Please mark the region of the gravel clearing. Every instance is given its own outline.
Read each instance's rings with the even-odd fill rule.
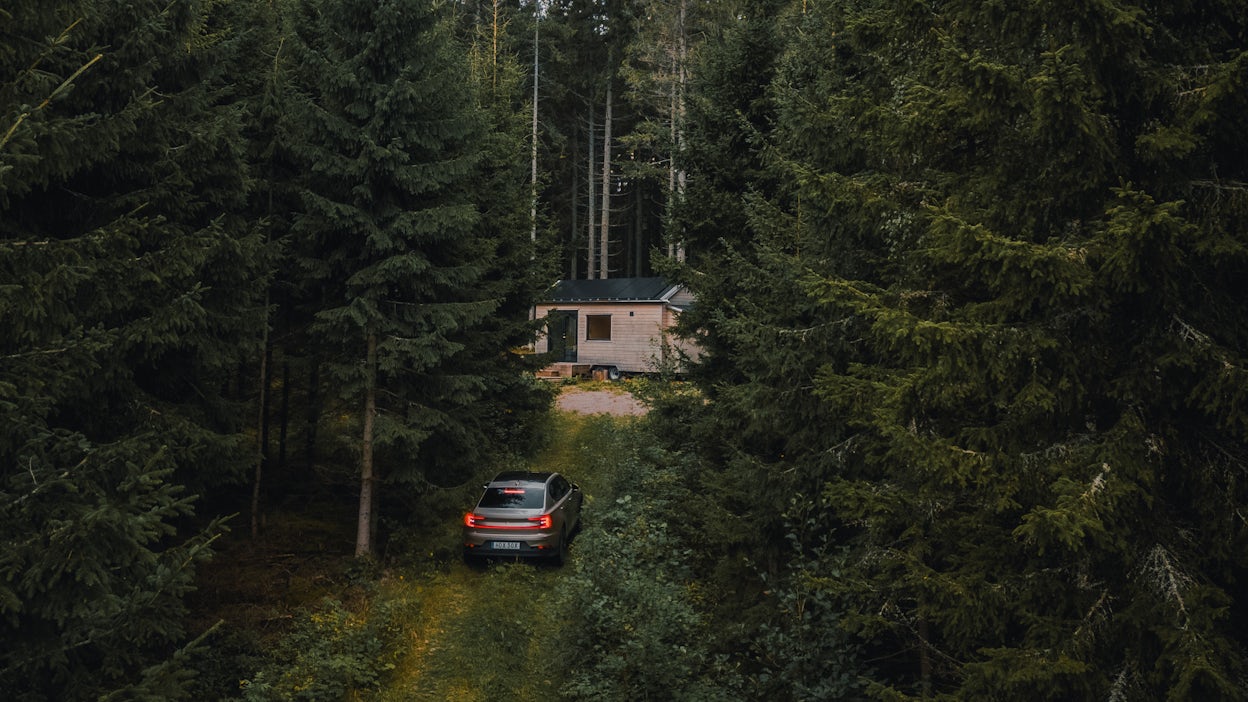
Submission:
[[[559,410],[584,414],[606,414],[620,416],[640,416],[646,413],[646,407],[629,393],[604,390],[584,390],[571,385],[563,390],[556,403]]]

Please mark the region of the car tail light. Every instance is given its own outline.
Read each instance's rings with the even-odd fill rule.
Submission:
[[[510,530],[549,529],[553,526],[553,517],[549,515],[544,515],[528,518],[529,524],[522,524],[507,525],[503,524],[495,525],[484,525],[486,518],[470,512],[465,514],[463,521],[464,525],[469,528]]]

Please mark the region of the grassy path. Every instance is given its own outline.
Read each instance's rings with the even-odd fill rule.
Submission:
[[[545,662],[549,651],[543,645],[558,615],[552,592],[565,569],[529,563],[500,563],[485,567],[470,567],[456,560],[444,571],[413,580],[391,579],[386,586],[385,597],[413,603],[410,621],[405,622],[411,647],[400,659],[388,685],[375,699],[388,701],[415,700],[470,702],[500,699],[537,702],[558,698],[559,681],[551,680]],[[620,421],[561,412],[556,414],[557,430],[550,445],[531,464],[532,469],[555,470],[567,474],[585,490],[590,504],[596,486],[607,484],[608,475],[584,475],[583,465],[604,465],[600,456],[591,461],[598,445],[591,435],[606,422]]]

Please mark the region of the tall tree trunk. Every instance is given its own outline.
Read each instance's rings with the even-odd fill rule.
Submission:
[[[531,207],[530,211],[531,225],[531,258],[536,256],[537,210],[538,128],[539,82],[540,5],[535,1],[534,6],[534,32],[532,118],[531,133]]]
[[[319,358],[314,352],[310,360],[308,397],[305,418],[306,423],[304,448],[305,470],[309,475],[313,472],[315,465],[317,430],[320,415]]]
[[[289,422],[290,390],[290,362],[288,354],[284,352],[282,366],[282,386],[281,403],[279,413],[279,436],[278,459],[276,468],[279,475],[283,475],[286,471],[287,453],[287,445]]]
[[[917,624],[918,628],[919,644],[920,669],[919,673],[921,694],[924,699],[930,698],[932,690],[933,665],[929,648],[930,632],[929,624],[926,618],[919,617]]]
[[[667,200],[665,210],[667,234],[667,258],[676,258],[677,238],[674,231],[675,221],[677,178],[678,106],[678,82],[673,82],[669,87],[669,138],[670,144]]]
[[[264,352],[262,362],[263,381],[262,394],[262,413],[259,427],[261,434],[260,444],[262,457],[267,467],[268,452],[270,441],[271,420],[270,411],[271,379],[270,375],[273,362],[273,347],[270,330],[266,329],[264,333]]]
[[[593,279],[595,274],[595,251],[596,237],[595,204],[596,195],[594,174],[596,166],[595,161],[595,133],[594,110],[592,100],[589,104],[588,139],[587,184],[587,256],[586,279]]]
[[[258,539],[260,527],[260,508],[261,490],[267,446],[267,401],[269,393],[268,364],[270,353],[269,325],[266,317],[262,339],[263,347],[258,381],[259,389],[257,427],[257,441],[251,501],[250,530],[252,540]],[[268,295],[266,292],[265,303],[266,310],[268,306]]]
[[[612,134],[612,113],[613,93],[611,84],[608,79],[604,117],[604,126],[601,195],[600,201],[601,213],[601,221],[599,235],[598,258],[598,278],[603,279],[609,278],[609,239],[611,199],[610,201]]]
[[[569,246],[570,250],[568,272],[569,270],[569,280],[575,280],[578,276],[578,254],[576,240],[580,235],[578,215],[580,211],[580,186],[579,169],[574,166],[571,180],[570,215],[570,229]],[[579,148],[579,144],[575,141],[575,130],[570,150],[574,154]]]
[[[499,6],[500,0],[493,0],[491,23],[492,39],[491,68],[491,95],[496,95],[498,87],[498,69],[500,25],[499,18]]]
[[[687,0],[680,0],[679,11],[677,75],[677,89],[673,122],[675,129],[673,163],[676,167],[676,186],[674,195],[678,203],[683,202],[687,183],[687,173],[683,164],[683,155],[685,143],[686,95],[688,79],[687,6]],[[682,236],[677,232],[671,232],[672,236],[676,238],[676,260],[683,262],[686,257],[685,244]]]
[[[644,236],[645,232],[645,198],[645,193],[641,187],[634,186],[632,226],[633,245],[632,250],[632,264],[630,268],[633,276],[638,277],[642,276],[645,272],[642,265],[645,248]]]
[[[355,554],[356,558],[371,555],[372,547],[373,519],[375,482],[373,454],[373,442],[374,422],[376,411],[376,386],[377,336],[375,331],[368,331],[365,370],[365,400],[361,452],[361,478]]]

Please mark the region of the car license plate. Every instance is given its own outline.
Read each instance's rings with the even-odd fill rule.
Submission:
[[[519,542],[493,541],[493,547],[497,550],[520,550],[520,544]]]

